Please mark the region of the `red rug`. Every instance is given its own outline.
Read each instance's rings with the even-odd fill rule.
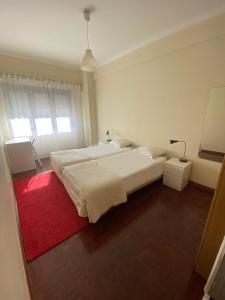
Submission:
[[[22,238],[25,252],[25,255],[28,262],[39,256],[77,232],[88,226],[89,223],[87,219],[79,217],[77,210],[75,206],[66,191],[63,185],[54,172],[50,172],[42,173],[34,176],[22,179],[17,179],[15,182],[15,190],[19,214]]]

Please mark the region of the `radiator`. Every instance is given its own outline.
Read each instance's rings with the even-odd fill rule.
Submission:
[[[207,282],[204,289],[205,293],[203,300],[207,300],[211,298],[214,300],[225,300],[225,236],[217,256],[210,274]]]

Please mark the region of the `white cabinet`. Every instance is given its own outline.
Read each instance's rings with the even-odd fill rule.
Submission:
[[[30,170],[37,168],[36,167],[33,151],[33,147],[30,139],[28,138],[14,138],[5,142],[5,145],[12,173],[14,174]]]
[[[190,175],[191,167],[192,163],[190,161],[186,162],[180,162],[179,158],[172,158],[170,159],[164,163],[164,169],[163,182],[164,184],[176,189],[180,191],[184,189],[184,188],[188,183],[188,182]]]
[[[110,144],[110,142],[106,141],[99,141],[98,145]]]

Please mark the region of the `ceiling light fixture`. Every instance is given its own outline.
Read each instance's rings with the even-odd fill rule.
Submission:
[[[83,57],[82,61],[81,70],[88,72],[92,72],[96,70],[96,66],[97,66],[95,57],[93,56],[92,51],[89,47],[89,43],[88,26],[88,22],[90,21],[90,17],[91,11],[90,9],[85,9],[83,13],[83,15],[87,25],[87,48],[85,51],[84,57]]]

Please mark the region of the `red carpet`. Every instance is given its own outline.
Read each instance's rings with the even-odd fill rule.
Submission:
[[[42,254],[63,241],[75,233],[88,226],[88,219],[79,217],[75,206],[66,191],[63,185],[54,172],[48,172],[22,179],[17,179],[15,182],[15,191],[17,200],[22,236],[26,259],[30,261]]]

